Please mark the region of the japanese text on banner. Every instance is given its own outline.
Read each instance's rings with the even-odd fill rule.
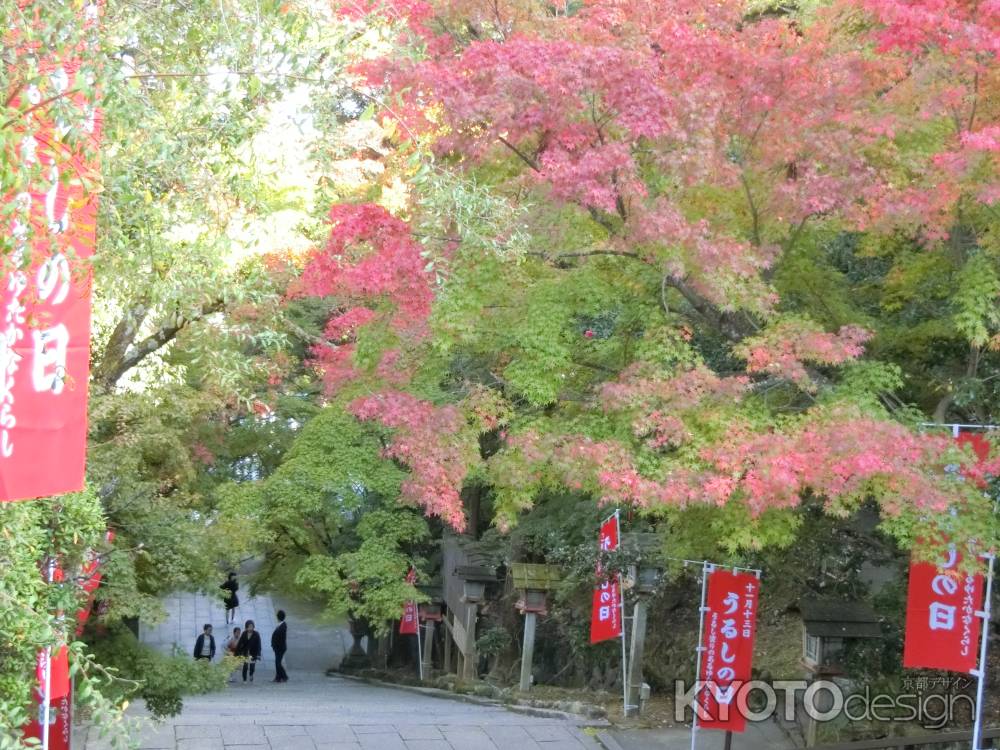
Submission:
[[[595,644],[606,640],[622,637],[621,589],[617,577],[605,577],[600,559],[597,565],[597,577],[601,581],[594,591],[591,627],[591,643]],[[601,553],[617,550],[619,545],[618,532],[618,521],[616,516],[612,516],[603,523],[600,530],[599,547]]]
[[[406,634],[417,634],[419,629],[418,618],[418,609],[415,601],[409,599],[404,606],[404,611],[400,623],[399,632],[401,635]],[[411,585],[414,585],[416,581],[416,574],[415,570],[411,569],[406,578],[406,582]]]
[[[0,196],[15,209],[4,229],[10,232],[14,244],[0,277],[0,501],[27,499],[79,490],[83,487],[86,439],[86,421],[90,328],[90,284],[85,259],[94,254],[97,194],[85,183],[96,178],[95,154],[100,130],[99,114],[82,93],[91,82],[82,63],[98,25],[99,3],[92,0],[84,3],[79,21],[84,43],[67,51],[63,59],[40,59],[39,68],[47,73],[52,90],[71,101],[77,117],[72,122],[53,119],[37,86],[28,86],[13,100],[25,113],[12,125],[19,134],[18,166],[33,177],[28,186],[16,195]]]
[[[938,565],[926,562],[910,562],[903,664],[906,668],[923,668],[970,672],[976,668],[978,657],[977,647],[980,634],[980,619],[976,614],[983,601],[983,575],[960,571],[962,555],[952,547],[944,556]]]
[[[738,709],[735,699],[742,685],[750,679],[755,635],[760,583],[756,575],[719,569],[708,573],[706,604],[704,618],[702,668],[699,677],[701,684],[695,698],[699,725],[704,728],[741,732],[745,730],[745,718]]]

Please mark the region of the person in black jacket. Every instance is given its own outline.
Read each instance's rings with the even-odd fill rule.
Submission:
[[[219,587],[228,592],[224,597],[224,604],[226,612],[226,624],[228,625],[231,621],[235,623],[236,614],[235,610],[239,605],[239,600],[237,594],[239,587],[235,572],[230,571],[225,582]]]
[[[216,647],[211,624],[205,624],[203,627],[203,633],[198,636],[194,648],[193,655],[195,660],[206,660],[211,661],[214,657],[216,651]]]
[[[276,675],[273,681],[279,683],[288,682],[288,676],[282,663],[283,658],[287,649],[287,632],[286,615],[283,610],[278,610],[276,614],[279,623],[273,632],[271,638],[271,646],[275,655],[275,665]]]
[[[236,655],[244,658],[242,673],[243,681],[246,682],[249,674],[249,681],[253,682],[255,664],[260,658],[262,651],[261,639],[252,620],[247,620],[242,634],[236,648]]]

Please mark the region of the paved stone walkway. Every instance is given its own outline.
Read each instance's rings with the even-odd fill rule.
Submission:
[[[168,617],[162,622],[151,626],[141,622],[139,636],[141,641],[169,655],[176,646],[186,653],[192,653],[196,637],[201,633],[204,624],[212,624],[218,650],[222,648],[236,624],[242,629],[246,620],[254,620],[256,629],[261,632],[265,647],[269,645],[270,634],[276,623],[275,614],[276,608],[270,597],[252,597],[240,590],[240,606],[236,612],[236,623],[225,624],[225,611],[220,598],[196,594],[177,594],[166,598],[162,601]],[[331,656],[336,652],[331,650]]]
[[[224,692],[187,699],[182,714],[161,725],[151,725],[140,737],[142,750],[581,750],[600,746],[571,722],[530,717],[497,707],[476,705],[340,679],[308,674],[286,684],[263,682],[240,684]],[[105,750],[92,728],[86,750]]]
[[[185,699],[183,714],[157,725],[149,721],[138,739],[141,750],[581,750],[601,747],[586,731],[570,720],[530,717],[495,706],[484,706],[323,675],[326,668],[338,662],[349,640],[337,626],[318,624],[314,613],[290,603],[280,603],[289,615],[288,684],[273,684],[273,662],[268,647],[276,602],[267,597],[243,600],[239,620],[254,619],[264,640],[266,660],[258,669],[255,683],[233,683],[226,691]],[[166,600],[170,616],[165,623],[140,631],[142,639],[168,652],[175,642],[187,652],[203,623],[211,621],[218,635],[225,627],[221,605],[207,597],[184,594]],[[92,726],[87,741],[76,746],[87,750],[106,750],[107,746]],[[144,717],[145,710],[139,706],[128,709],[131,716]]]
[[[691,750],[691,734],[689,728],[675,728],[656,730],[605,730],[602,738],[608,750]],[[746,732],[734,735],[732,746],[733,750],[792,750],[796,747],[772,721],[747,723]],[[725,732],[712,730],[704,730],[697,733],[695,750],[723,750],[725,743]]]

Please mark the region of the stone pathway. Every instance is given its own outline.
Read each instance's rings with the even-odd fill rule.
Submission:
[[[138,739],[141,750],[581,750],[601,747],[593,737],[572,721],[523,715],[497,706],[484,706],[324,675],[325,670],[340,659],[349,641],[341,627],[319,623],[314,613],[292,603],[281,603],[264,596],[243,601],[238,620],[254,619],[264,640],[266,661],[258,667],[255,683],[235,683],[223,692],[185,699],[183,713],[159,725],[148,722]],[[139,631],[144,641],[169,652],[175,643],[188,653],[204,622],[212,622],[217,636],[226,628],[220,603],[200,595],[171,596],[166,602],[171,617],[160,625]],[[267,646],[275,622],[273,612],[278,602],[289,614],[288,684],[273,684],[273,659]],[[107,746],[93,726],[85,742],[76,745],[84,750],[105,750]],[[144,717],[143,707],[129,707],[130,716]]]
[[[305,674],[285,684],[258,682],[237,685],[224,692],[188,699],[182,714],[161,725],[149,727],[140,738],[141,750],[581,750],[600,746],[573,723],[560,720],[535,718],[514,713],[498,707],[475,705],[341,679]],[[103,750],[103,744],[93,736],[86,746],[87,750]]]
[[[686,728],[655,730],[640,730],[636,729],[624,730],[615,729],[602,731],[602,742],[608,750],[691,750],[691,732]],[[733,750],[792,750],[796,747],[773,721],[748,722],[746,732],[734,735],[732,743]],[[704,730],[697,733],[696,750],[723,750],[725,746],[725,733],[721,731]]]
[[[196,639],[201,632],[204,624],[212,624],[219,651],[232,632],[232,628],[237,625],[242,629],[246,620],[254,620],[256,629],[261,632],[265,647],[269,645],[270,634],[276,623],[275,614],[276,608],[270,597],[251,597],[240,590],[240,606],[236,612],[236,623],[225,624],[225,611],[220,599],[199,594],[177,594],[164,599],[163,603],[168,617],[162,622],[151,626],[140,623],[139,637],[141,641],[167,654],[171,653],[176,645],[185,653],[191,653]]]

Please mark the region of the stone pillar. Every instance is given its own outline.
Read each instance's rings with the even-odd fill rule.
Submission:
[[[634,609],[631,650],[628,668],[628,715],[638,715],[640,706],[640,692],[642,684],[642,665],[647,623],[647,604],[641,597],[635,604]]]
[[[468,611],[468,621],[466,624],[466,640],[464,652],[464,656],[460,676],[462,680],[470,682],[475,681],[479,675],[477,673],[478,661],[476,650],[476,626],[478,618],[478,607],[475,605],[470,605]]]
[[[452,673],[453,632],[450,622],[445,621],[445,625],[443,655],[443,671],[447,674]],[[450,612],[445,615],[446,619],[452,617]]]
[[[536,626],[536,613],[528,611],[525,615],[524,636],[522,654],[520,681],[520,691],[525,692],[530,690],[531,686],[532,668]]]
[[[362,645],[362,641],[366,636],[366,631],[363,623],[350,617],[349,624],[350,633],[353,642],[349,651],[345,654],[341,664],[342,668],[353,669],[367,668],[372,665],[370,655],[372,640],[372,636],[367,633],[369,652]]]
[[[427,619],[424,623],[425,627],[423,653],[424,673],[425,680],[429,676],[432,668],[432,656],[433,640],[435,628],[435,621]]]

